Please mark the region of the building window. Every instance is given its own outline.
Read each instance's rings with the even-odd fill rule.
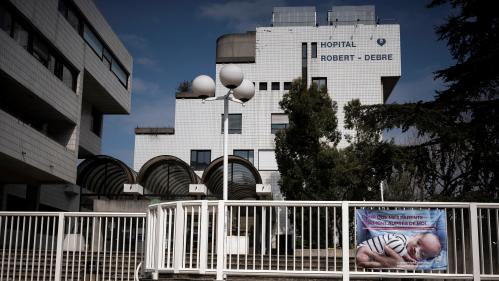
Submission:
[[[234,150],[233,153],[235,155],[243,158],[249,161],[253,164],[254,164],[254,150]]]
[[[312,79],[312,83],[317,85],[318,90],[319,89],[322,89],[324,86],[327,90],[327,78],[323,77],[313,77]]]
[[[101,136],[103,116],[101,112],[94,108],[92,108],[91,112],[92,120],[91,127],[91,131],[98,136]]]
[[[229,134],[241,134],[242,132],[242,114],[229,114],[228,118],[229,128],[228,130]],[[223,114],[221,115],[222,117],[221,119],[222,123],[221,128],[222,128],[221,132],[223,135],[224,131]]]
[[[308,51],[307,48],[307,43],[302,43],[302,79],[306,81],[307,81],[308,73],[307,56]]]
[[[15,22],[13,26],[13,39],[26,50],[28,49],[29,38],[29,34],[27,30],[20,24],[17,22]]]
[[[317,42],[312,42],[311,45],[311,58],[317,58]]]
[[[284,82],[284,88],[282,88],[286,91],[289,91],[291,88],[291,82]]]
[[[34,57],[42,63],[45,67],[49,67],[49,62],[51,58],[50,54],[49,53],[49,47],[37,36],[35,36],[33,40],[32,50],[33,54]]]
[[[91,29],[86,25],[84,27],[83,37],[84,39],[87,43],[93,50],[97,54],[99,58],[102,58],[103,50],[103,45]]]
[[[104,43],[90,25],[86,22],[81,14],[73,4],[66,0],[59,0],[59,11],[69,23],[82,36],[85,41],[103,62],[108,70],[113,72],[122,85],[126,88],[128,87],[128,80],[129,74],[122,65],[111,52],[109,48]]]
[[[211,160],[211,150],[191,150],[191,159],[190,166],[195,170],[204,170],[210,164]]]
[[[259,85],[259,89],[260,91],[265,90],[266,92],[268,84],[267,82],[266,82],[260,82]]]
[[[78,74],[77,70],[73,67],[68,62],[53,46],[48,43],[49,41],[44,38],[41,33],[27,22],[23,20],[23,18],[12,11],[8,11],[6,7],[0,4],[0,24],[2,29],[6,32],[20,45],[57,77],[65,84],[75,92],[76,86],[76,78]]]
[[[2,29],[10,36],[12,28],[12,17],[10,13],[2,6],[0,6],[0,28]]]
[[[274,134],[275,134],[280,130],[288,128],[289,124],[288,115],[283,113],[275,113],[271,114],[271,133]]]
[[[262,171],[274,171],[278,170],[277,162],[275,158],[275,151],[273,150],[259,150],[258,153],[258,169]]]
[[[272,82],[271,85],[271,90],[280,90],[280,83],[278,82]]]

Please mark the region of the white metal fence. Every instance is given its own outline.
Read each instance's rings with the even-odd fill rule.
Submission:
[[[0,273],[0,280],[31,280],[110,280],[134,280],[136,274],[135,270],[143,259],[145,220],[145,214],[97,213],[86,213],[0,212],[0,254],[1,258]]]
[[[150,205],[148,215],[145,270],[154,274],[165,273],[192,273],[226,275],[260,275],[325,277],[349,279],[354,278],[417,278],[440,279],[499,279],[499,204],[408,202],[362,202],[262,201],[182,201]],[[356,239],[354,215],[356,209],[372,209],[417,210],[438,209],[446,211],[448,243],[448,266],[446,270],[422,270],[368,269],[356,267],[355,259]],[[225,224],[217,223],[225,220]]]

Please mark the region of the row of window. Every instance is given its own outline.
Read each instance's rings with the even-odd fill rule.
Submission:
[[[129,74],[122,66],[122,65],[111,52],[109,48],[104,43],[93,29],[88,23],[70,0],[59,0],[59,12],[65,17],[69,24],[70,24],[92,49],[111,72],[113,72],[123,86],[127,89]]]
[[[48,69],[67,86],[74,91],[76,91],[76,82],[78,73],[74,67],[50,44],[48,40],[43,37],[40,32],[31,25],[18,13],[14,11],[14,8],[5,6],[1,2],[0,7],[0,29],[4,31]]]
[[[190,166],[195,170],[204,170],[211,162],[211,150],[191,150],[191,157]],[[275,162],[275,155],[273,150],[259,150],[260,159],[262,163],[259,168],[261,170],[276,170],[274,163],[267,164],[262,162]],[[254,164],[254,150],[243,150],[239,149],[237,150],[233,150],[233,155],[239,156],[245,159]],[[271,160],[267,160],[268,157]]]
[[[289,123],[287,114],[281,113],[272,113],[271,116],[271,133],[276,134],[279,130],[287,128]],[[242,134],[242,114],[229,114],[228,119],[229,126],[228,131],[229,134]],[[223,113],[221,116],[221,133],[223,134],[224,132]]]
[[[312,83],[317,83],[319,88],[320,88],[327,85],[327,78],[323,77],[313,77],[312,79]],[[259,82],[259,89],[260,91],[264,91],[268,90],[268,82]],[[280,82],[271,82],[271,90],[280,90]],[[291,82],[283,82],[283,90],[288,91],[291,89]]]
[[[268,90],[268,82],[259,82],[259,89],[260,91],[264,91]],[[280,82],[271,82],[271,90],[280,90]],[[291,82],[283,82],[283,90],[290,90],[291,88]]]

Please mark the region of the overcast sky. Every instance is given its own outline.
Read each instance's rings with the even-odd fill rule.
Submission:
[[[273,6],[316,6],[319,20],[325,21],[328,8],[334,5],[376,5],[376,15],[381,19],[393,19],[401,25],[402,76],[388,101],[401,103],[409,101],[428,100],[433,98],[435,90],[442,84],[433,80],[433,72],[451,64],[451,59],[444,42],[438,41],[433,28],[443,22],[450,12],[446,7],[427,9],[426,5],[429,1],[402,1],[398,0],[370,1],[296,1],[274,0],[218,1],[108,0],[96,0],[97,5],[111,26],[124,43],[134,58],[132,98],[132,109],[130,115],[105,116],[104,124],[102,153],[116,157],[133,168],[134,128],[138,126],[147,127],[173,127],[175,112],[175,90],[179,82],[192,79],[201,73],[214,77],[215,67],[215,41],[222,34],[253,30],[258,26],[269,26]]]

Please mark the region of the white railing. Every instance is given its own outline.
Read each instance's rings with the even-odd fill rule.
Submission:
[[[135,270],[143,259],[144,240],[145,214],[107,213],[63,213],[41,212],[0,212],[0,254],[1,258],[0,273],[0,280],[53,280],[57,281],[66,280],[133,280],[137,278]]]
[[[217,279],[225,275],[253,275],[298,276],[342,278],[346,280],[361,278],[407,278],[492,280],[499,279],[499,204],[411,202],[368,202],[282,201],[182,201],[151,205],[148,212],[145,271],[153,273],[155,279],[161,273],[184,273],[217,274]],[[448,265],[445,270],[397,269],[367,269],[358,267],[355,261],[357,239],[354,216],[356,209],[383,210],[445,210],[447,229],[447,254]],[[219,221],[226,220],[224,224],[218,225]],[[220,246],[217,241],[224,241]]]

